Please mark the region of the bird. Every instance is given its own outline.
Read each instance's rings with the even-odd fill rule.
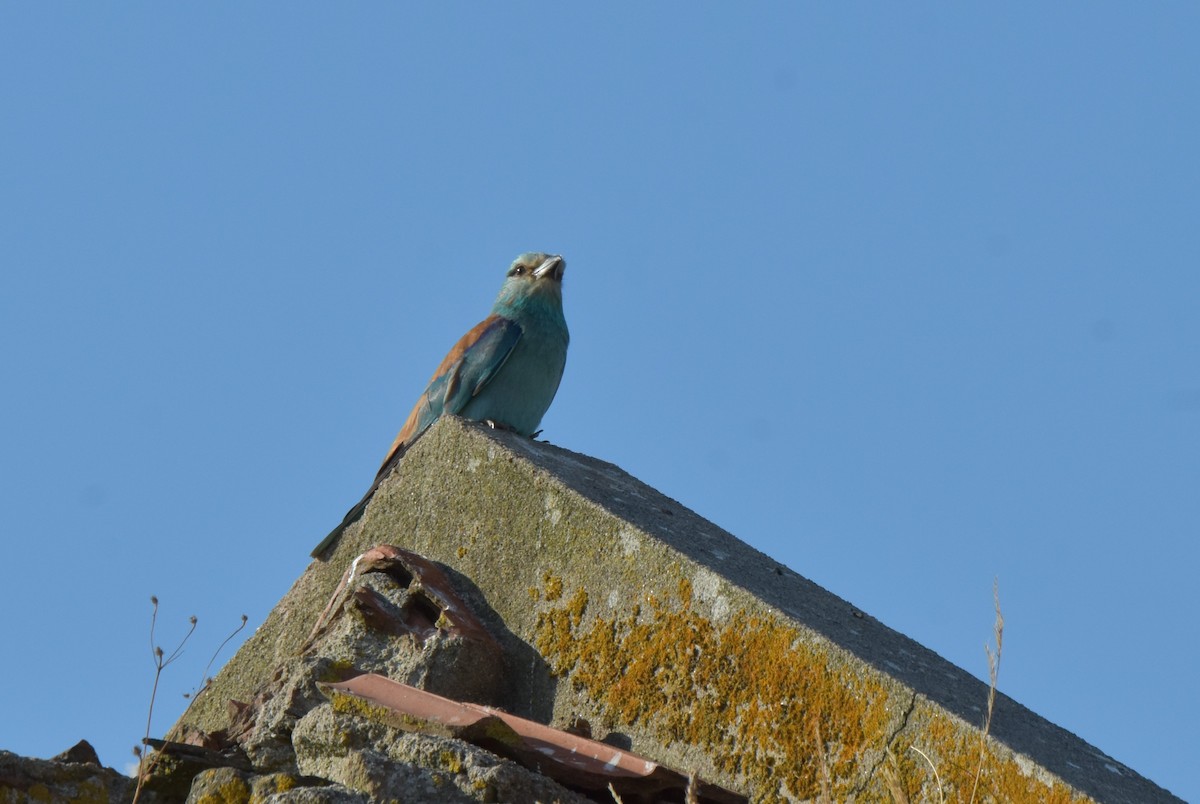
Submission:
[[[348,526],[360,518],[382,481],[390,474],[409,447],[443,414],[451,414],[530,437],[536,436],[541,421],[556,395],[565,367],[569,334],[562,307],[562,285],[566,264],[562,256],[530,251],[517,257],[510,266],[490,314],[459,339],[439,365],[386,454],[373,483],[364,496],[310,554],[320,559]]]

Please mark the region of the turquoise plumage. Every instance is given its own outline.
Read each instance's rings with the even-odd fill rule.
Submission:
[[[532,437],[557,392],[565,365],[569,335],[562,308],[562,281],[566,263],[561,256],[527,252],[513,261],[490,315],[461,337],[436,370],[385,457],[372,486],[360,502],[351,509],[340,524],[311,552],[318,558],[335,542],[345,528],[361,516],[375,491],[410,446],[445,412]]]

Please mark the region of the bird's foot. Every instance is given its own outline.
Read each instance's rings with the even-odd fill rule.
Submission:
[[[506,424],[489,419],[483,419],[483,423],[491,429],[509,432],[514,432],[514,429]]]

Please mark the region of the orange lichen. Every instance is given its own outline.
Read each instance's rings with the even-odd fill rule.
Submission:
[[[937,800],[936,783],[928,763],[910,747],[914,745],[935,761],[947,801],[968,801],[979,760],[979,733],[940,713],[902,729],[901,712],[910,709],[912,698],[896,701],[882,680],[855,670],[823,641],[806,638],[799,629],[770,616],[738,612],[717,624],[696,610],[691,583],[685,578],[676,585],[677,600],[667,603],[651,592],[644,608],[634,604],[627,613],[585,618],[589,595],[580,588],[559,606],[539,612],[535,642],[556,675],[563,676],[600,705],[614,722],[638,726],[668,745],[680,743],[702,747],[718,771],[752,791],[754,801],[773,801],[783,797],[884,802]],[[1061,783],[1049,784],[1023,772],[1015,760],[988,745],[976,801],[1078,803],[1090,800],[1074,795]],[[562,599],[561,578],[547,574],[555,583],[553,599]]]
[[[618,619],[594,618],[586,628],[582,626],[587,596],[579,589],[565,607],[542,612],[538,626],[538,648],[553,662],[553,669],[600,702],[617,721],[650,729],[665,741],[706,746],[719,771],[748,780],[757,789],[773,789],[803,798],[818,794],[820,773],[828,771],[842,795],[850,792],[858,757],[867,746],[886,742],[887,694],[880,685],[831,669],[823,650],[803,643],[797,630],[773,619],[741,615],[720,628],[692,608],[690,582],[680,582],[678,606],[670,606],[650,595],[646,617],[637,611]]]
[[[911,753],[910,746],[914,746],[932,759],[936,765],[946,800],[968,800],[971,796],[977,774],[979,781],[975,797],[976,801],[1043,802],[1050,804],[1082,804],[1093,799],[1072,792],[1066,785],[1056,781],[1049,784],[1022,769],[1014,759],[999,755],[987,741],[981,756],[979,732],[965,731],[949,717],[940,714],[934,716],[916,733],[899,741],[895,751]],[[920,778],[920,772],[930,776],[933,772],[926,766],[922,771],[918,768],[906,778]]]
[[[554,575],[550,573],[546,573],[543,579],[545,596],[545,600],[552,601],[560,599],[563,591],[563,583],[561,577]]]

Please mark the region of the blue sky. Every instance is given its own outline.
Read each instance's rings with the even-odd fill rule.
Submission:
[[[167,646],[197,614],[199,631],[163,681],[154,732],[174,721],[215,647],[244,613],[257,625],[307,564],[309,550],[361,494],[427,377],[451,343],[487,312],[510,259],[528,249],[563,253],[572,354],[543,434],[556,444],[613,462],[962,667],[985,677],[994,577],[1007,621],[1000,689],[1186,799],[1200,799],[1196,778],[1200,499],[1200,64],[1196,5],[1043,4],[550,6],[524,3],[419,8],[398,4],[3,4],[0,12],[0,352],[0,503],[7,560],[0,564],[0,748],[48,757],[86,736],[118,768],[142,734],[152,674],[147,634],[151,593],[161,598],[160,639]]]

